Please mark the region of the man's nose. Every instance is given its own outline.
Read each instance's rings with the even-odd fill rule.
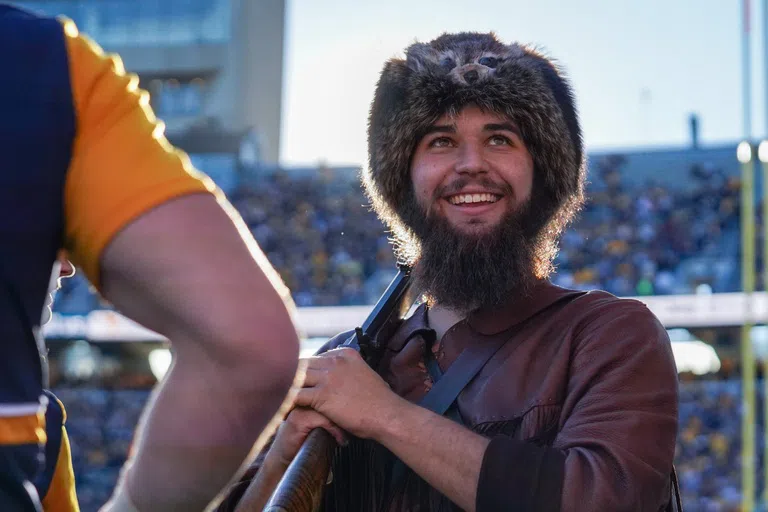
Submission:
[[[456,172],[463,174],[468,174],[473,175],[486,172],[481,149],[472,144],[466,144],[460,149],[458,160],[456,164]]]

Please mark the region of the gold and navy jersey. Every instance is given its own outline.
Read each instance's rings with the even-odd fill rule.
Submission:
[[[0,438],[0,510],[40,510],[33,483],[41,470],[45,443],[46,375],[39,328],[53,262],[60,247],[65,249],[95,287],[100,288],[99,262],[102,251],[122,228],[144,212],[172,198],[191,193],[217,193],[212,181],[192,168],[187,156],[170,146],[150,108],[147,94],[139,89],[137,77],[126,73],[118,57],[106,55],[98,46],[80,33],[70,20],[40,17],[13,7],[0,5],[0,228]]]

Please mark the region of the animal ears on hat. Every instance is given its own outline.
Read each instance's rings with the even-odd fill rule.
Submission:
[[[408,69],[413,72],[419,73],[430,67],[442,68],[448,71],[455,67],[470,63],[472,58],[476,59],[478,64],[494,68],[499,64],[524,57],[526,53],[526,48],[516,43],[506,45],[493,32],[488,33],[462,32],[457,34],[445,33],[428,43],[416,42],[409,46],[405,52],[405,61]]]
[[[405,60],[406,68],[411,71],[418,72],[416,73],[423,71],[427,62],[426,57],[436,54],[434,50],[428,43],[414,43],[406,49],[405,56]]]

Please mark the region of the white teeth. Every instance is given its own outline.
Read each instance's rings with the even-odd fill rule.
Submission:
[[[471,203],[488,202],[492,203],[498,201],[498,197],[492,194],[486,193],[478,193],[474,194],[463,194],[451,196],[448,200],[453,204]]]

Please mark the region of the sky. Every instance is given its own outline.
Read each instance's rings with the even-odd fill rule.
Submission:
[[[700,118],[700,140],[703,146],[734,142],[744,137],[742,95],[741,0],[504,0],[497,2],[455,0],[287,0],[287,9],[281,159],[284,164],[364,165],[367,159],[366,128],[369,105],[382,66],[389,57],[402,56],[404,48],[416,40],[428,41],[446,31],[494,31],[502,40],[534,44],[556,59],[572,80],[588,151],[686,146],[690,141],[689,115],[695,112]],[[755,137],[764,137],[766,124],[762,32],[762,0],[751,0],[752,78],[752,132]]]

